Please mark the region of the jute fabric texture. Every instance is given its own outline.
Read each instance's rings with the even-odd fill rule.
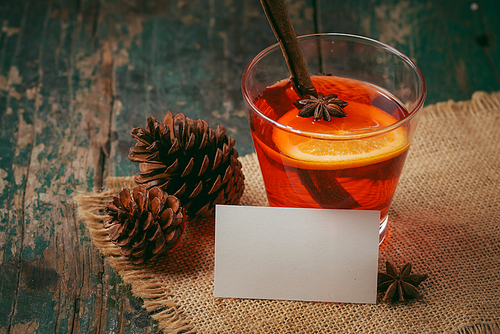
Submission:
[[[165,333],[478,333],[500,333],[500,93],[489,94],[477,92],[470,101],[441,103],[425,108],[390,211],[388,236],[380,248],[379,269],[384,272],[386,259],[400,266],[412,261],[414,273],[427,273],[430,277],[420,285],[419,289],[424,296],[423,300],[395,304],[379,302],[375,305],[213,298],[214,262],[214,221],[210,220],[189,224],[179,249],[149,265],[135,266],[120,257],[119,251],[110,241],[102,225],[105,204],[122,188],[135,186],[131,178],[109,178],[107,182],[108,190],[101,193],[82,194],[76,198],[81,219],[85,221],[95,245],[126,282],[132,286],[133,293],[142,298],[146,309],[151,312]],[[268,204],[255,154],[241,158],[246,179],[246,189],[240,205],[263,206]]]

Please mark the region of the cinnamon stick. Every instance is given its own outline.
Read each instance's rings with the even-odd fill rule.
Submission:
[[[298,95],[302,98],[307,97],[312,95],[318,97],[317,91],[313,85],[292,24],[290,18],[289,14],[283,0],[261,0],[261,4],[278,42],[279,43],[291,75],[290,79]],[[342,207],[353,208],[360,206],[348,192],[341,186],[337,180],[331,179],[327,185],[323,186],[323,181],[315,182],[313,181],[310,174],[307,170],[302,170],[298,172],[301,181],[315,201],[326,207],[333,207],[327,203],[336,203]]]
[[[334,177],[332,177],[327,173],[322,173],[317,171],[311,174],[308,170],[297,168],[297,173],[301,182],[315,202],[323,208],[332,209],[352,209],[362,207],[342,186]]]
[[[312,95],[317,97],[317,92],[311,81],[308,69],[303,57],[289,14],[283,0],[261,0],[262,6],[282,51],[291,75],[290,79],[296,91],[301,98]]]

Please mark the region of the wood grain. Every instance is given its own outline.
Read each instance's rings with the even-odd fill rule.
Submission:
[[[92,245],[83,222],[77,217],[72,196],[77,193],[101,189],[106,176],[134,175],[139,168],[127,160],[128,148],[135,143],[128,133],[133,127],[144,126],[148,115],[162,118],[166,110],[185,113],[188,117],[205,119],[213,126],[221,123],[236,140],[236,146],[241,155],[250,153],[253,149],[240,90],[241,75],[247,63],[264,48],[276,42],[258,0],[171,0],[5,0],[0,2],[0,244],[0,333],[152,333],[160,330],[120,278]],[[500,10],[498,0],[477,0],[478,8],[472,11],[468,1],[392,0],[359,0],[348,2],[317,0],[286,0],[297,34],[332,31],[356,33],[379,39],[400,49],[416,60],[427,79],[429,91],[428,104],[448,99],[465,100],[476,90],[496,91],[500,89],[499,70],[499,46],[500,24],[496,16]]]
[[[342,6],[339,1],[321,1],[319,20],[319,32],[340,32],[357,34],[377,39],[398,49],[414,60],[423,73],[428,85],[426,104],[431,104],[452,99],[456,101],[469,99],[476,90],[495,91],[500,90],[500,45],[493,40],[499,34],[500,24],[491,14],[500,12],[500,2],[493,0],[482,0],[474,2],[464,0],[450,1],[414,0],[380,0],[376,1],[362,0],[356,1],[350,6]]]
[[[100,40],[98,36],[100,12],[96,2],[61,2],[26,2],[17,10],[22,14],[18,31],[7,30],[4,35],[3,64],[8,70],[4,114],[18,120],[8,123],[4,117],[2,127],[11,131],[2,133],[2,140],[12,147],[11,162],[2,159],[2,169],[6,171],[8,193],[2,214],[2,225],[8,233],[2,233],[2,270],[9,285],[3,284],[0,302],[2,313],[0,328],[7,333],[50,332],[105,332],[137,328],[138,310],[132,306],[138,300],[122,295],[124,287],[90,242],[84,227],[75,214],[70,194],[101,188],[109,153],[110,124],[114,107],[114,55],[110,40]],[[145,330],[155,328],[150,318],[140,326]],[[17,39],[14,50],[7,48],[11,39]]]

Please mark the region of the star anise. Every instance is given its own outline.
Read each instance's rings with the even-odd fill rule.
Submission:
[[[315,121],[319,121],[322,117],[326,121],[331,121],[331,117],[335,117],[340,118],[347,116],[342,108],[346,107],[348,103],[344,101],[337,98],[338,96],[334,94],[330,94],[324,97],[322,93],[318,93],[318,97],[313,96],[309,96],[309,98],[301,99],[293,104],[301,111],[297,114],[302,117],[309,117],[313,116]]]
[[[379,291],[386,291],[382,300],[386,302],[393,300],[404,301],[406,296],[408,300],[412,298],[421,299],[422,295],[417,290],[418,285],[428,277],[428,275],[415,274],[411,274],[411,263],[405,264],[400,270],[387,261],[386,264],[386,273],[378,273],[378,285],[377,287]]]

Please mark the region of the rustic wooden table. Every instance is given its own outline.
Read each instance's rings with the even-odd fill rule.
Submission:
[[[101,189],[105,177],[132,175],[138,171],[137,164],[127,161],[128,148],[135,144],[129,133],[132,127],[144,126],[149,114],[161,118],[166,110],[185,113],[188,117],[205,119],[213,126],[221,123],[235,139],[238,151],[243,155],[253,151],[240,88],[240,78],[247,63],[261,50],[276,41],[257,0],[0,0],[0,333],[146,333],[159,331],[157,326],[121,279],[92,245],[83,222],[77,218],[72,194]],[[320,32],[346,32],[368,36],[395,46],[415,60],[428,80],[428,104],[450,99],[465,100],[476,90],[500,91],[500,19],[500,2],[496,0],[354,0],[350,2],[321,0],[286,0],[297,34]]]

